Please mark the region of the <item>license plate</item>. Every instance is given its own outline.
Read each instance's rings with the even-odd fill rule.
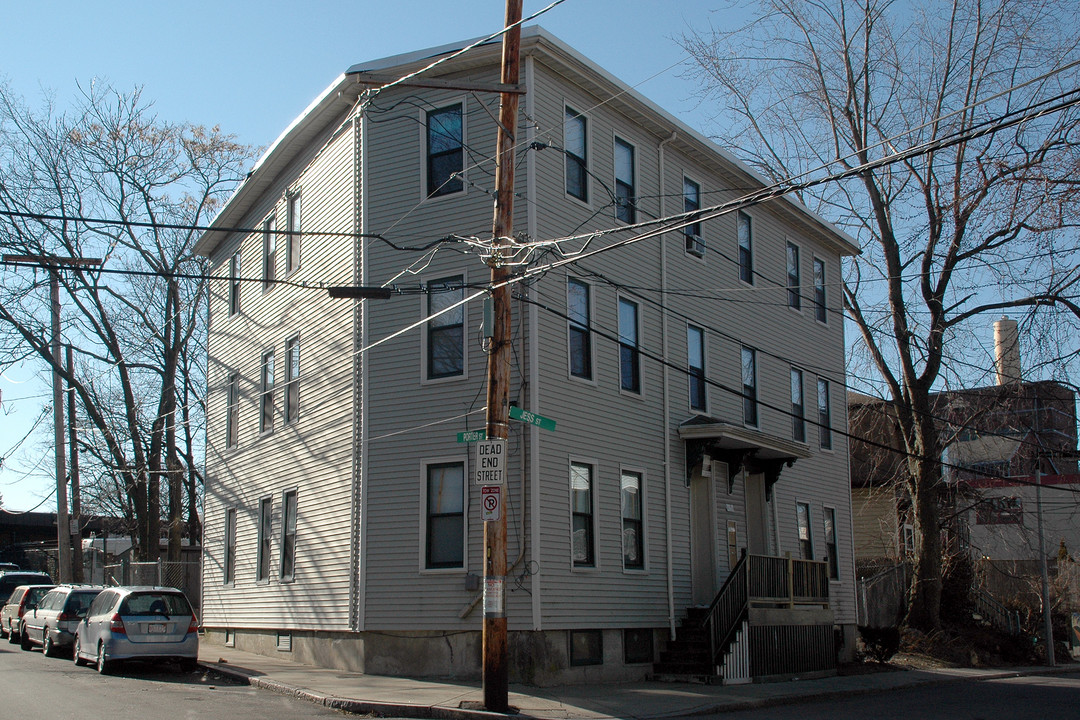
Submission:
[[[147,627],[147,632],[151,634],[163,634],[167,632],[167,625],[164,623],[149,623]]]

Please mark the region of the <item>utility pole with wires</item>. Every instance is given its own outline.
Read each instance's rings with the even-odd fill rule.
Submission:
[[[515,134],[517,130],[518,94],[511,92],[501,92],[497,144],[496,193],[493,227],[493,246],[489,261],[493,312],[492,342],[488,356],[486,428],[487,440],[505,443],[509,433],[509,391],[511,356],[511,307],[507,268],[502,252],[513,232],[514,157]],[[484,569],[482,653],[482,678],[485,710],[504,713],[508,711],[508,634],[505,607],[505,586],[507,567],[507,529],[506,512],[500,512],[498,519],[484,521]],[[506,0],[505,32],[502,42],[501,83],[516,87],[519,77],[522,0]]]

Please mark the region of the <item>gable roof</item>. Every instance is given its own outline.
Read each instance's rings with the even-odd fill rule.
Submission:
[[[357,74],[374,72],[399,75],[422,69],[434,59],[448,56],[479,41],[475,39],[353,65],[331,82],[266,150],[200,238],[194,249],[196,254],[208,256],[240,225],[251,208],[285,168],[334,120],[355,104],[366,86],[358,83]],[[540,26],[522,28],[521,53],[523,58],[530,55],[540,59],[560,74],[594,95],[656,137],[669,140],[670,144],[718,174],[729,178],[734,187],[763,186],[772,184],[733,155],[652,102]],[[860,252],[854,239],[802,205],[792,195],[784,195],[773,206],[841,255],[854,255]],[[496,65],[500,62],[501,39],[479,43],[475,48],[429,71],[425,77],[435,77]]]

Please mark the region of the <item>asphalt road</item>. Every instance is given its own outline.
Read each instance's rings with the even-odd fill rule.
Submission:
[[[870,718],[937,720],[1054,720],[1080,717],[1080,673],[950,683],[783,706],[773,707],[751,712],[737,712],[711,716],[720,720],[863,720]]]
[[[264,690],[246,686],[203,670],[183,674],[176,665],[122,665],[116,675],[101,676],[92,668],[75,666],[69,657],[45,658],[39,650],[27,652],[0,640],[0,717],[22,720],[199,720],[287,720],[357,717]]]

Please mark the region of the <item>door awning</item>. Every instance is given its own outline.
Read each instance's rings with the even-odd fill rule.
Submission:
[[[745,469],[749,472],[760,472],[765,475],[767,491],[771,491],[771,487],[778,479],[783,468],[792,466],[797,460],[813,457],[808,444],[704,416],[695,416],[679,425],[679,435],[686,443],[687,480],[691,477],[693,470],[705,454],[727,464],[729,486],[740,470]]]

